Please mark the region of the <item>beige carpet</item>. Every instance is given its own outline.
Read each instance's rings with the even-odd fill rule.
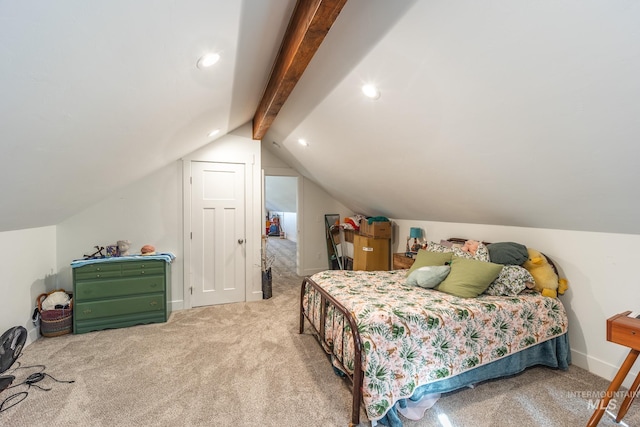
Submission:
[[[168,323],[40,339],[25,349],[19,363],[22,367],[39,364],[46,365],[45,372],[60,380],[75,380],[73,384],[59,383],[48,377],[36,384],[51,391],[20,385],[0,393],[0,401],[17,392],[28,391],[27,399],[0,414],[0,426],[344,426],[350,421],[350,394],[345,382],[334,375],[327,357],[310,333],[298,334],[299,289],[302,278],[295,275],[295,244],[287,240],[271,238],[268,245],[274,256],[273,298],[257,302],[223,305],[174,312]],[[566,373],[543,368],[534,368],[512,378],[489,382],[443,396],[421,421],[404,421],[404,426],[513,426],[574,426],[585,425],[591,414],[588,395],[606,389],[608,382],[573,366]],[[17,362],[11,370],[18,384],[40,368],[15,369]],[[635,402],[624,421],[629,425],[640,425],[640,413]],[[616,425],[606,414],[600,426]]]

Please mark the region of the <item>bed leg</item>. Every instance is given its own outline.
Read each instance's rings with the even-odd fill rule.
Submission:
[[[300,325],[299,334],[304,333],[304,323],[305,317],[303,300],[306,286],[308,285],[320,294],[320,331],[316,330],[318,334],[318,340],[322,343],[326,343],[325,330],[326,313],[328,302],[341,313],[349,324],[353,338],[354,350],[354,372],[351,378],[352,386],[352,408],[351,421],[348,427],[357,427],[360,423],[360,410],[362,399],[362,386],[364,373],[362,371],[362,343],[355,318],[351,314],[346,308],[314,283],[312,279],[305,277],[302,282],[300,298]],[[311,327],[315,330],[314,321],[309,319]]]
[[[300,296],[300,319],[299,330],[299,334],[303,334],[304,332],[304,314],[303,297],[305,288],[307,281],[306,277],[302,282]]]
[[[359,425],[360,409],[361,402],[362,398],[362,377],[363,375],[360,364],[356,362],[355,365],[355,370],[353,376],[352,384],[353,388],[352,393],[352,422],[351,424],[355,426]],[[361,352],[355,351],[356,355]]]

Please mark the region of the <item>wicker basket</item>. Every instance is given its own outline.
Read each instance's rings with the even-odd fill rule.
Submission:
[[[48,293],[44,293],[39,295],[36,300],[39,313],[40,313],[40,331],[42,336],[47,337],[55,337],[71,333],[73,329],[73,299],[71,299],[68,309],[60,309],[42,310],[42,303],[50,293],[61,291],[66,292],[64,289],[60,289]],[[71,296],[73,295],[67,292]]]

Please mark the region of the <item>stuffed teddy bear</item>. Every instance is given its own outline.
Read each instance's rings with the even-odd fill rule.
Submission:
[[[129,250],[131,243],[130,241],[126,240],[119,240],[117,241],[118,251],[118,255],[121,256],[128,256],[129,254]]]
[[[541,253],[535,249],[527,248],[528,254],[528,260],[521,265],[533,276],[535,283],[533,289],[540,291],[542,295],[553,298],[556,298],[558,294],[563,294],[568,287],[566,278],[560,279],[546,257]]]
[[[461,248],[464,251],[471,254],[471,255],[475,255],[478,250],[479,245],[480,247],[480,243],[476,240],[467,240]]]
[[[462,251],[469,253],[474,256],[475,256],[479,246],[480,241],[471,240],[467,240],[461,248]]]

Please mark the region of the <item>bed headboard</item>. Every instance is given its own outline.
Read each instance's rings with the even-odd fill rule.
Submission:
[[[464,245],[465,242],[470,239],[456,238],[455,237],[447,239],[447,241],[457,244]],[[488,242],[482,241],[481,244],[482,242],[485,246],[490,244],[490,242]]]
[[[452,238],[448,238],[447,241],[457,244],[464,245],[464,244],[468,239],[453,237]],[[551,258],[545,254],[541,252],[544,257],[546,257],[549,263],[552,267],[555,273],[559,275],[559,272],[555,264]],[[487,242],[483,241],[480,243],[482,243],[486,246],[490,244],[490,242]]]

